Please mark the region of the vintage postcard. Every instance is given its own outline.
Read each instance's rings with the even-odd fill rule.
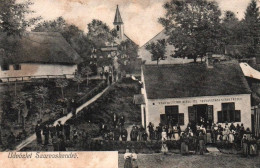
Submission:
[[[150,168],[245,167],[260,168],[259,150],[260,146],[260,0],[254,0],[0,0],[0,167],[7,168],[125,168]]]

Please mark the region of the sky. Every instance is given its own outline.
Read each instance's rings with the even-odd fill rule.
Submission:
[[[138,44],[140,46],[141,46],[148,41],[158,33],[163,30],[163,26],[158,23],[158,18],[164,16],[165,12],[163,4],[170,0],[30,0],[35,4],[30,7],[35,11],[35,16],[41,16],[45,20],[51,20],[61,16],[70,24],[74,24],[83,30],[87,32],[87,24],[91,22],[94,19],[98,19],[108,24],[110,28],[114,28],[113,23],[116,9],[116,5],[119,5],[119,9],[124,23],[125,34]],[[215,0],[218,2],[219,6],[222,11],[230,10],[236,13],[239,19],[243,18],[246,8],[250,1],[251,0]],[[258,0],[258,4],[260,4],[260,0]]]

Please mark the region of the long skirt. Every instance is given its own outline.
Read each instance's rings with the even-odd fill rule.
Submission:
[[[166,144],[162,144],[161,151],[163,153],[168,153],[168,148]]]
[[[249,154],[252,155],[257,155],[257,151],[258,153],[257,149],[257,145],[255,144],[251,144],[250,147]]]
[[[228,135],[224,134],[223,137],[223,141],[227,141],[228,139]]]
[[[182,142],[181,145],[181,154],[184,155],[188,154],[189,153],[188,146],[185,142]]]
[[[204,140],[199,140],[199,151],[202,156],[204,153],[205,145],[204,144]]]
[[[212,143],[211,133],[207,133],[206,135],[207,137],[207,141],[205,142],[209,143]]]
[[[131,158],[127,158],[125,159],[124,168],[132,168],[132,165]]]
[[[134,158],[132,161],[132,168],[138,168],[138,165],[136,160]]]
[[[228,139],[229,143],[233,143],[234,141],[234,135],[233,134],[229,134]]]
[[[243,143],[242,146],[243,154],[244,156],[248,156],[248,144],[247,143]]]
[[[179,140],[180,138],[178,133],[174,133],[174,140]]]

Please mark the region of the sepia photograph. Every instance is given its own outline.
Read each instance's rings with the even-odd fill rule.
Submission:
[[[0,167],[11,168],[71,168],[210,168],[228,168],[232,167],[251,168],[260,168],[260,0],[0,0]]]

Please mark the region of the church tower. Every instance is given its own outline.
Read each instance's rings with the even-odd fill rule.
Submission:
[[[124,25],[120,14],[118,4],[117,6],[116,12],[115,16],[113,24],[114,24],[114,27],[117,32],[118,37],[119,41],[123,41],[124,39]]]

